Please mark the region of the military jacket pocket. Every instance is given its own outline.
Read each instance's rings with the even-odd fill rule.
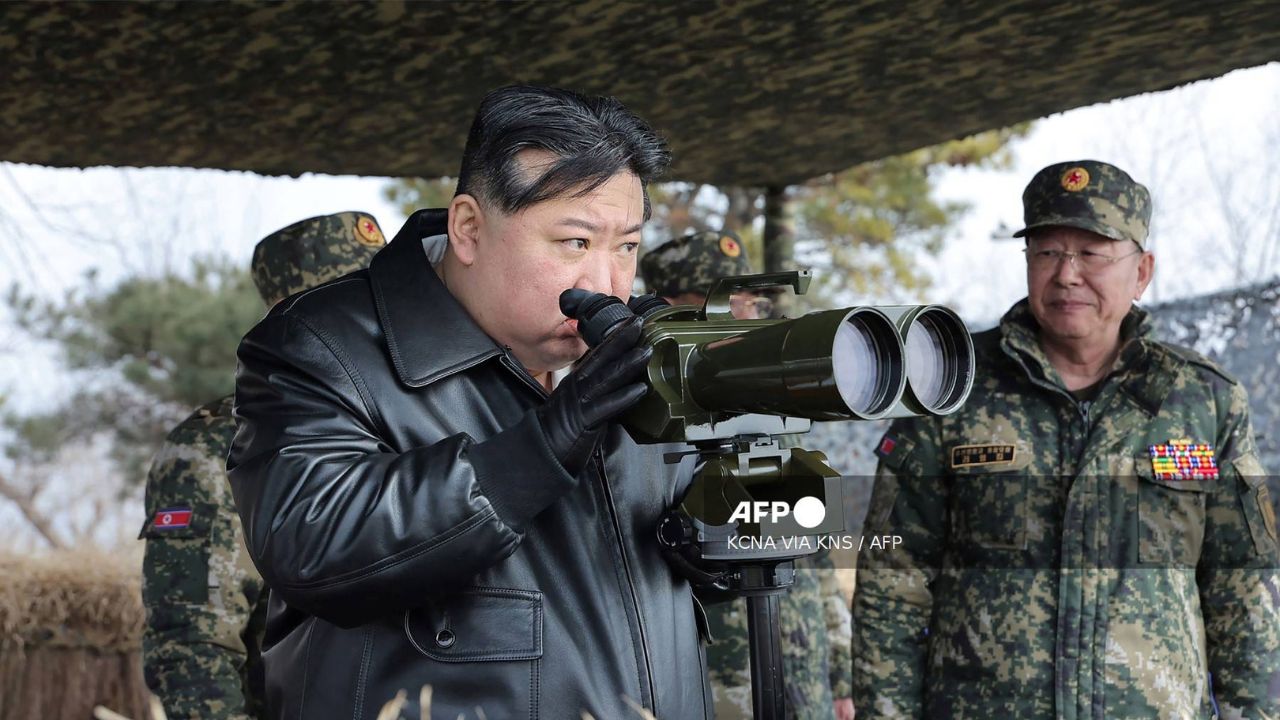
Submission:
[[[210,580],[209,565],[211,532],[217,509],[214,503],[195,503],[181,508],[163,508],[151,514],[139,533],[139,538],[147,541],[147,576],[143,584],[149,602],[202,604],[208,601]]]
[[[1221,480],[1165,479],[1156,477],[1149,457],[1135,458],[1135,470],[1138,480],[1137,517],[1138,541],[1138,559],[1141,564],[1185,568],[1195,567],[1198,562],[1203,541],[1206,515],[1206,495],[1211,483]]]
[[[951,536],[978,547],[989,549],[1022,550],[1027,546],[1028,498],[1028,479],[1023,469],[998,472],[981,467],[970,469],[962,468],[952,469],[952,505],[950,509]]]
[[[1256,456],[1250,453],[1242,456],[1233,461],[1233,467],[1247,488],[1241,497],[1242,507],[1257,554],[1264,557],[1274,557],[1277,552],[1277,532],[1275,511],[1264,471]]]
[[[1003,550],[1025,550],[1028,542],[1029,481],[1026,474],[1032,463],[1031,449],[1014,434],[994,433],[989,436],[967,436],[946,447],[946,454],[952,487],[950,511],[950,533],[964,545],[977,548]]]

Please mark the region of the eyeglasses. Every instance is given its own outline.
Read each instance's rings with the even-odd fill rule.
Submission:
[[[1100,272],[1122,259],[1136,255],[1142,254],[1143,250],[1139,249],[1123,255],[1115,256],[1093,252],[1087,250],[1076,252],[1051,249],[1040,249],[1024,248],[1023,251],[1031,268],[1038,270],[1056,269],[1062,259],[1067,258],[1074,268],[1081,272]]]

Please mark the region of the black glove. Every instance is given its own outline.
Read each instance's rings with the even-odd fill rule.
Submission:
[[[535,411],[553,453],[568,473],[576,477],[586,466],[607,422],[632,406],[647,392],[644,370],[652,354],[652,347],[638,347],[643,320],[636,315],[617,323],[594,348],[590,349],[579,363],[552,393],[546,403]]]

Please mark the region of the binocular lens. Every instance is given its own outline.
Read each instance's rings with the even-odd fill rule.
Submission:
[[[852,313],[837,327],[832,348],[832,372],[841,397],[849,409],[861,416],[873,417],[887,410],[896,400],[901,391],[901,351],[893,327],[881,314],[863,310]]]
[[[956,410],[967,398],[973,379],[973,352],[969,335],[961,320],[951,311],[939,306],[926,306],[911,320],[906,330],[907,367],[909,388],[925,413],[947,414]]]
[[[948,356],[938,329],[929,320],[922,320],[911,324],[907,333],[906,342],[909,382],[918,399],[926,406],[936,407],[944,397],[948,376],[947,360]]]

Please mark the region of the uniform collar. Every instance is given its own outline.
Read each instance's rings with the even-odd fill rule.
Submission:
[[[1166,349],[1154,339],[1155,322],[1148,311],[1134,305],[1122,322],[1121,331],[1122,347],[1116,365],[1108,379],[1120,376],[1123,391],[1145,410],[1154,415],[1159,409],[1170,389],[1178,370],[1186,361]],[[1025,298],[1013,306],[1000,320],[1001,349],[1016,360],[1025,358],[1027,371],[1065,390],[1062,380],[1045,355],[1038,341],[1039,326],[1030,310],[1029,301]]]
[[[411,215],[391,242],[373,258],[369,271],[373,294],[383,332],[391,359],[401,382],[412,387],[421,387],[501,354],[502,348],[478,326],[442,283],[432,268],[423,245],[424,239],[445,235],[447,228],[447,209],[418,210]]]

